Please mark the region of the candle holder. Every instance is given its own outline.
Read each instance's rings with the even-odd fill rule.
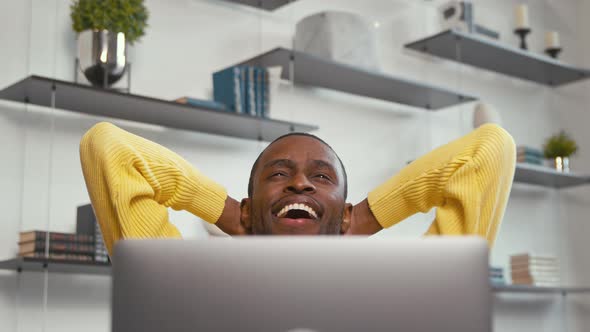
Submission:
[[[559,54],[562,50],[562,48],[556,47],[551,47],[553,48],[549,48],[545,49],[545,53],[546,53],[551,57],[555,59],[557,59],[557,58]]]
[[[531,31],[531,29],[529,28],[518,28],[514,30],[515,34],[517,34],[520,38],[520,48],[526,50],[528,49],[526,41],[526,37]]]

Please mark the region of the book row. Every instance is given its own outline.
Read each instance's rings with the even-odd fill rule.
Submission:
[[[544,161],[545,159],[542,151],[541,150],[525,146],[517,146],[517,162],[523,163],[527,163],[539,165],[544,165]]]
[[[228,111],[237,113],[266,118],[269,116],[269,101],[270,97],[269,88],[269,74],[266,68],[254,66],[235,66],[213,73],[214,101],[226,105]]]
[[[87,204],[77,208],[76,227],[76,233],[69,233],[37,230],[21,232],[19,235],[18,248],[18,255],[22,257],[39,258],[46,258],[60,260],[92,262],[108,263],[109,259],[100,228],[91,205]]]
[[[557,258],[552,256],[541,256],[525,253],[510,256],[511,279],[513,284],[537,286],[559,286],[560,282],[559,264]]]

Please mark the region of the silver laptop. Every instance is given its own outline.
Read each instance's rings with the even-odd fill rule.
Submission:
[[[488,280],[488,249],[484,239],[457,237],[404,240],[388,238],[282,237],[245,237],[229,239],[218,238],[201,241],[177,240],[121,240],[116,247],[113,261],[112,332],[215,331],[327,332],[335,331],[384,331],[491,332],[491,295]]]

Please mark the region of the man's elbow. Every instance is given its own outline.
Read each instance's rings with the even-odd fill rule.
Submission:
[[[100,122],[92,127],[85,133],[81,139],[79,148],[80,150],[80,158],[83,165],[88,162],[92,159],[97,155],[101,155],[101,152],[105,152],[107,145],[109,134],[116,127],[112,124],[107,122]]]
[[[500,163],[506,167],[514,169],[515,166],[516,158],[516,146],[513,137],[504,129],[498,125],[494,124],[486,124],[476,129],[478,133],[480,146],[480,151],[479,155],[487,162],[495,164]]]

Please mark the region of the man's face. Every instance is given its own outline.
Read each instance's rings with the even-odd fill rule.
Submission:
[[[251,197],[242,201],[242,222],[254,234],[285,234],[289,235],[300,234],[306,235],[317,234],[339,234],[344,218],[347,226],[350,213],[350,205],[345,202],[345,187],[343,170],[334,152],[324,144],[314,138],[294,135],[283,138],[270,145],[263,153],[253,174],[253,188]]]

